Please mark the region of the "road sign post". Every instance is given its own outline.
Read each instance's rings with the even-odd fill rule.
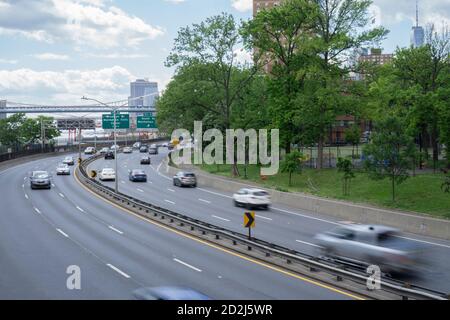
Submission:
[[[243,218],[244,216],[244,227],[247,228],[248,228],[248,239],[251,240],[251,229],[255,227],[255,212],[245,212]]]

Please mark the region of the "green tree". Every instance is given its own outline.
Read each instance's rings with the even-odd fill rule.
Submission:
[[[59,131],[54,123],[54,118],[52,117],[40,116],[36,118],[26,118],[24,122],[22,123],[20,133],[22,138],[25,143],[35,143],[42,140],[42,133],[45,133],[45,141],[50,140],[60,135],[60,131]],[[44,132],[41,130],[44,129]]]
[[[372,136],[371,142],[365,146],[364,151],[366,156],[365,167],[372,179],[379,180],[387,178],[391,179],[392,193],[392,200],[395,201],[396,194],[395,190],[396,186],[402,183],[409,177],[408,170],[410,166],[410,152],[413,142],[411,137],[405,133],[404,123],[398,117],[389,115],[385,119],[381,120],[376,123],[376,130]]]
[[[323,168],[323,153],[326,134],[335,116],[341,112],[343,103],[338,100],[346,99],[347,90],[345,84],[337,85],[341,79],[347,78],[350,71],[348,64],[349,58],[355,49],[373,44],[382,40],[388,32],[382,27],[370,29],[364,28],[368,26],[372,18],[369,14],[369,8],[373,1],[368,0],[316,0],[319,10],[315,23],[314,34],[311,45],[315,52],[315,63],[307,71],[311,73],[321,90],[316,90],[316,97],[311,96],[318,104],[313,108],[309,108],[305,111],[310,113],[309,119],[315,119],[315,130],[319,132],[316,138],[318,149],[318,169]]]
[[[343,192],[344,196],[348,195],[349,193],[350,186],[350,182],[355,176],[353,169],[352,161],[346,158],[343,158],[339,157],[338,160],[337,164],[338,172],[339,172],[343,173]]]
[[[299,130],[294,120],[298,107],[295,102],[297,94],[301,88],[305,75],[300,72],[308,62],[308,54],[310,50],[308,42],[314,26],[314,18],[318,13],[318,8],[311,0],[288,0],[268,10],[262,10],[251,20],[244,24],[242,32],[247,41],[249,48],[254,48],[257,53],[261,54],[262,62],[267,66],[266,71],[270,74],[268,86],[270,110],[273,115],[272,122],[274,127],[280,128],[280,137],[287,154],[290,152],[291,145],[294,141]]]
[[[301,172],[301,165],[303,157],[302,153],[296,150],[294,150],[287,154],[281,164],[281,172],[290,174],[289,175],[289,186],[292,186],[292,178],[293,174],[297,172]]]
[[[352,146],[352,159],[356,158],[355,157],[355,146],[357,149],[357,156],[359,156],[358,148],[361,138],[361,128],[356,123],[349,128],[345,130],[345,138],[346,142],[351,144]]]
[[[204,109],[210,110],[208,114],[213,115],[216,128],[224,130],[230,128],[233,108],[241,93],[250,83],[258,71],[258,60],[255,55],[253,64],[244,63],[239,61],[237,54],[244,47],[243,39],[239,32],[240,26],[230,14],[222,13],[221,15],[213,16],[198,24],[194,24],[190,27],[181,28],[175,41],[174,47],[166,61],[167,67],[185,67],[194,66],[204,68],[202,74],[202,87],[194,91],[197,105],[202,104]],[[236,163],[232,168],[232,174],[238,175]],[[205,96],[209,98],[206,102]]]
[[[0,143],[6,146],[15,146],[22,143],[23,141],[22,133],[21,128],[26,119],[24,114],[19,113],[11,115],[7,118],[0,120]]]

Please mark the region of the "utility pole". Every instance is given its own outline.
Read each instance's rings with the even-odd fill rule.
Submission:
[[[115,164],[115,192],[118,193],[118,168],[117,149],[116,130],[117,125],[116,121],[117,113],[117,109],[114,109],[113,113],[114,117],[114,128],[113,132],[114,136],[114,142]]]

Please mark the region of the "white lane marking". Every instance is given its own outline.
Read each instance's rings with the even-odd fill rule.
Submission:
[[[59,233],[63,235],[64,237],[69,238],[69,236],[60,229],[56,229]]]
[[[173,260],[178,263],[183,265],[189,268],[198,272],[202,272],[202,270],[191,265],[176,258],[173,259]]]
[[[24,182],[27,178],[28,177],[24,177],[23,181],[24,179]],[[2,173],[3,173],[3,172],[2,171]]]
[[[153,182],[151,181],[146,181],[150,184],[153,184]]]
[[[55,187],[55,184],[52,184],[52,187]]]
[[[218,193],[211,191],[201,188],[196,188],[199,190],[212,194],[228,198],[230,198],[230,199],[234,197]]]
[[[165,202],[175,205],[175,202],[168,200],[164,200]]]
[[[273,221],[273,219],[259,215],[256,215],[257,218],[263,219],[271,221]]]
[[[80,211],[84,213],[85,212],[81,207],[77,206],[75,207]]]
[[[230,220],[224,218],[214,215],[211,216],[214,218],[219,219],[225,221],[230,222]]]
[[[26,185],[22,184],[22,188],[26,187],[24,186]]]
[[[448,248],[450,249],[450,246],[448,245],[441,244],[427,241],[411,238],[400,236],[396,236],[396,237],[408,240],[413,241],[424,243],[437,246]]]
[[[107,264],[107,266],[115,271],[124,277],[128,279],[129,277],[130,279],[130,276],[119,269],[113,265],[111,264]]]
[[[176,191],[170,188],[167,188],[167,190],[171,192],[175,192]]]
[[[34,210],[39,214],[41,214],[41,212],[38,208],[34,207]]]
[[[212,203],[210,201],[199,198],[198,200],[205,203],[210,204]]]
[[[296,242],[304,244],[315,247],[321,248],[321,246],[311,243],[299,240],[296,240]]]
[[[142,193],[143,193],[145,192],[141,189],[137,188],[136,190]]]
[[[309,216],[305,215],[290,211],[274,207],[271,208],[274,210],[275,210],[290,214],[306,218],[319,221],[324,222],[335,225],[340,225],[342,224],[331,221],[314,217]]]
[[[108,226],[108,228],[122,235],[123,233],[123,232],[117,229],[112,226]]]
[[[25,198],[28,199],[29,199],[29,198],[27,194],[25,194]]]
[[[59,196],[63,198],[65,198],[65,196],[61,193],[59,193]]]
[[[125,184],[125,181],[121,181],[122,184]]]

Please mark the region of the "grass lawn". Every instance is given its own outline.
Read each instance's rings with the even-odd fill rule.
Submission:
[[[345,200],[360,203],[365,203],[377,206],[429,214],[438,217],[444,217],[450,219],[450,195],[443,192],[440,187],[444,179],[443,174],[423,174],[412,177],[396,187],[396,201],[392,202],[390,180],[374,181],[369,179],[365,172],[356,173],[356,177],[350,182],[350,196],[343,196],[341,174],[335,169],[326,169],[320,170],[304,169],[302,173],[293,175],[293,187],[288,187],[288,174],[280,173],[274,176],[268,176],[266,180],[262,180],[259,175],[259,168],[253,165],[248,167],[248,180],[259,183],[264,187],[285,191],[295,191],[307,193],[323,197]],[[201,165],[202,169],[211,173],[229,177],[231,170],[229,165]],[[239,166],[240,174],[244,175],[243,166]]]

